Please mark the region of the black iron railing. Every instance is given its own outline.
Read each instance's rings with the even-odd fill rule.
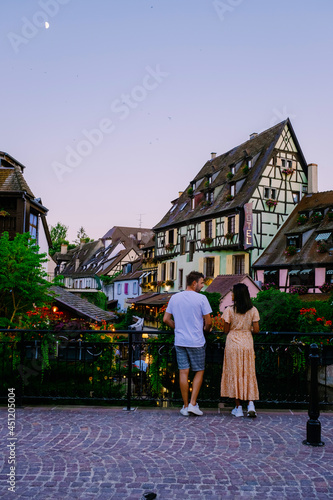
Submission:
[[[147,331],[135,332],[130,330],[118,331],[67,331],[55,332],[31,330],[0,330],[0,402],[6,403],[9,388],[16,387],[17,404],[57,402],[65,403],[120,404],[129,409],[134,405],[158,405],[167,406],[181,401],[178,379],[177,366],[172,333]],[[309,344],[299,339],[314,339],[319,347],[319,405],[333,405],[333,333],[261,332],[255,336],[256,367],[260,396],[259,405],[308,405],[310,388]],[[199,401],[202,406],[216,405],[220,400],[219,393],[224,351],[225,336],[219,331],[207,341],[205,374]]]

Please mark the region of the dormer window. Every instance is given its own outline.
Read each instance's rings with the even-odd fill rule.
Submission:
[[[210,192],[207,192],[205,196],[205,200],[209,203],[213,203],[214,199],[214,192],[212,191],[208,191]]]
[[[230,166],[230,172],[233,174],[235,174],[236,168],[234,164]]]
[[[296,249],[300,249],[301,247],[301,235],[290,235],[292,236],[287,236],[287,247],[292,246],[296,247]]]
[[[236,187],[235,189],[235,184],[231,184],[230,187],[230,195],[234,197],[235,195]]]

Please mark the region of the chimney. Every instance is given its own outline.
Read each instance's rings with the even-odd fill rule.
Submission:
[[[251,134],[250,135],[250,139],[256,138],[255,137],[259,134],[255,132]]]
[[[61,254],[65,254],[67,253],[68,245],[66,244],[61,244]]]
[[[77,258],[75,260],[75,272],[76,272],[80,265],[80,260],[81,259]]]
[[[214,160],[215,157],[216,159],[216,153],[210,153],[210,159],[213,160]]]
[[[184,193],[181,191],[178,192],[179,197]]]
[[[318,192],[318,165],[314,163],[310,163],[312,164],[308,164],[308,194],[313,194]]]

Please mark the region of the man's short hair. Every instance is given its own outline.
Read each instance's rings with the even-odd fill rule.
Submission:
[[[199,278],[204,278],[204,277],[203,273],[195,271],[193,271],[189,273],[186,278],[186,284],[187,286],[191,286],[194,280],[195,281],[197,282],[201,279]]]

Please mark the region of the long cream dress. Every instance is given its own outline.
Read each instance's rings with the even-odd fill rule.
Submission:
[[[230,330],[227,335],[225,349],[223,369],[221,384],[221,396],[244,400],[255,400],[259,399],[259,393],[255,370],[255,358],[252,333],[251,328],[253,322],[258,322],[260,318],[258,310],[254,307],[243,314],[236,313],[233,307],[227,307],[223,313],[222,317],[226,323],[230,323]]]

